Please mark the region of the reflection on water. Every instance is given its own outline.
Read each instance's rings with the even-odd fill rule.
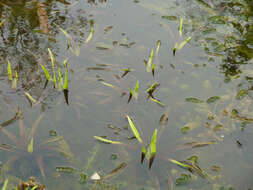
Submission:
[[[185,189],[250,189],[253,185],[250,178],[253,169],[251,145],[253,115],[252,104],[252,89],[253,71],[251,67],[253,53],[252,2],[247,0],[235,1],[168,1],[164,0],[156,1],[82,1],[48,0],[15,1],[5,0],[0,2],[0,70],[0,106],[1,136],[0,140],[1,182],[8,178],[11,185],[16,185],[19,178],[24,181],[33,175],[38,178],[50,189],[56,188],[61,189]],[[150,170],[145,162],[141,165],[141,153],[144,147],[151,152],[148,143],[152,144],[152,134],[158,128],[155,159]],[[131,117],[142,140],[136,140],[127,120],[126,115]],[[41,121],[35,137],[34,121],[41,115],[45,115]],[[99,136],[111,140],[108,145],[97,141],[92,136]],[[57,154],[72,153],[76,155],[67,161]],[[20,107],[26,128],[21,122],[16,110]],[[68,104],[66,104],[62,90],[68,91]],[[48,139],[48,134],[57,135]]]

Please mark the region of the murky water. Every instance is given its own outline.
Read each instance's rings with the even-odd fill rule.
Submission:
[[[27,180],[30,176],[34,176],[49,189],[217,189],[252,189],[253,185],[251,178],[253,172],[252,129],[253,116],[252,95],[253,70],[252,66],[253,48],[252,30],[253,4],[249,1],[201,1],[170,1],[166,0],[152,1],[61,1],[11,1],[5,0],[0,2],[1,25],[0,30],[0,71],[0,115],[1,127],[0,140],[1,182],[8,178],[11,185],[16,185],[19,180]],[[141,145],[135,139],[126,119],[126,114],[131,117],[145,144],[150,143],[154,130],[158,128],[157,151],[152,167],[148,170],[148,159],[141,164]],[[127,145],[106,144],[97,141],[93,136],[101,136],[114,141],[119,141]],[[188,163],[191,156],[195,156],[194,168],[181,167],[170,160]],[[129,102],[130,88],[134,91],[137,81],[139,81],[138,98],[133,95]],[[66,72],[68,76],[68,105],[62,91],[66,83]],[[159,85],[150,96],[146,90],[156,81]],[[46,67],[51,77],[50,81],[46,84],[46,77],[41,65]],[[105,178],[99,182],[91,179],[94,172]],[[53,70],[48,48],[52,51],[55,61]],[[87,174],[85,183],[80,178],[80,174]],[[12,74],[8,74],[8,61],[10,62]],[[147,72],[149,63],[151,63],[153,72]],[[125,166],[111,173],[117,166]],[[152,61],[150,55],[153,48],[154,54]],[[57,75],[54,83],[53,72]],[[62,77],[58,77],[59,67]],[[159,39],[162,44],[157,48]],[[67,59],[67,65],[62,64]]]

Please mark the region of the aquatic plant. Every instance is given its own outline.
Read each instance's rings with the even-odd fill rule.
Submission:
[[[58,89],[59,91],[63,91],[63,92],[65,99],[66,103],[69,104],[68,99],[68,69],[67,60],[64,60],[63,63],[63,67],[65,68],[64,81],[63,83],[63,76],[62,72],[61,65],[58,66],[58,78],[56,74],[57,67],[55,59],[53,54],[51,50],[48,47],[48,50],[51,61],[52,66],[52,70],[53,76],[50,75],[48,70],[47,69],[44,65],[40,64],[42,69],[43,70],[45,75],[46,81],[44,88],[47,86],[48,82],[52,82],[54,86],[54,88]]]
[[[143,142],[142,138],[141,138],[140,134],[134,124],[130,116],[126,115],[126,117],[128,121],[130,127],[136,139],[137,139],[141,146],[141,163],[143,163],[145,156],[149,161],[149,168],[150,170],[154,159],[156,155],[156,151],[157,135],[157,130],[156,128],[151,139],[150,144],[145,145]],[[124,143],[117,141],[109,140],[105,138],[97,136],[95,136],[93,137],[99,141],[110,144],[115,144],[124,145]]]
[[[139,81],[137,81],[135,86],[134,89],[134,90],[130,88],[129,91],[129,93],[128,104],[133,96],[137,101],[138,97],[139,85]]]
[[[4,182],[3,187],[2,185],[2,190],[7,190],[8,180],[7,178]]]
[[[7,127],[0,126],[0,131],[8,137],[12,142],[11,144],[4,144],[0,145],[0,150],[11,152],[13,156],[9,157],[9,162],[6,162],[9,164],[15,161],[24,157],[29,157],[36,161],[39,168],[42,176],[45,177],[44,165],[43,162],[44,158],[49,157],[55,157],[59,153],[63,154],[67,158],[72,158],[73,156],[67,143],[62,136],[55,135],[39,143],[38,140],[35,136],[37,130],[40,122],[45,114],[43,112],[37,119],[34,124],[32,128],[28,131],[25,127],[21,116],[19,118],[19,130],[20,138],[18,138],[12,133],[5,128]],[[20,115],[23,113],[19,113]]]
[[[41,185],[40,183],[36,181],[34,177],[30,177],[29,180],[25,181],[19,181],[19,184],[11,189],[18,190],[43,190],[45,189],[45,185]],[[2,190],[7,190],[7,188],[9,180],[7,179],[6,178],[2,187]]]
[[[161,44],[161,42],[159,39],[156,43],[156,48],[154,52],[154,49],[152,49],[150,54],[149,57],[148,61],[144,60],[144,61],[146,68],[146,72],[152,72],[153,77],[154,75],[157,64],[155,62],[158,62],[158,55]],[[154,58],[156,58],[156,61],[154,62]]]
[[[11,63],[8,59],[8,80],[12,82],[11,88],[16,88],[17,87],[18,75],[17,71],[15,69],[15,75],[13,75],[12,66],[11,68]]]
[[[176,42],[173,49],[173,55],[175,55],[176,51],[180,50],[181,49],[191,40],[191,36],[189,37],[188,37],[184,40],[180,40],[180,42]],[[178,34],[180,39],[182,38],[182,34],[183,20],[184,19],[180,18],[180,22],[178,30]]]

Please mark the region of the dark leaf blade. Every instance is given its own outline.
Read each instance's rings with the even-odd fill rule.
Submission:
[[[22,114],[19,107],[18,108],[17,114],[16,112],[15,114],[12,118],[7,121],[4,122],[0,124],[0,126],[5,127],[15,122],[16,120],[21,118],[22,116]]]
[[[78,172],[78,170],[76,168],[64,166],[59,166],[57,167],[56,168],[57,173],[58,172],[72,174]]]
[[[69,105],[69,98],[68,100],[69,96],[68,97],[69,92],[68,89],[64,89],[63,92],[66,104]]]
[[[189,146],[193,148],[200,147],[202,147],[215,144],[217,143],[215,141],[211,141],[209,142],[191,142],[183,144],[186,146]]]
[[[187,184],[191,179],[191,175],[187,174],[181,174],[181,176],[180,177],[176,179],[176,185],[180,185]]]
[[[149,161],[149,171],[151,169],[153,162],[155,158],[155,155],[157,154],[153,153],[152,153],[150,158]]]
[[[206,102],[209,104],[212,103],[216,102],[216,101],[220,100],[220,97],[218,96],[215,96],[208,98]]]
[[[181,132],[184,134],[188,133],[191,129],[189,126],[184,126],[186,127],[181,128]]]
[[[47,79],[44,85],[43,89],[47,89],[46,88],[48,84],[49,79],[48,81]]]
[[[121,77],[122,78],[128,74],[130,72],[131,72],[130,68],[126,68],[128,69],[123,69],[124,72]]]
[[[241,100],[243,98],[248,94],[248,90],[244,89],[242,89],[237,93],[236,98],[237,100]]]
[[[146,150],[144,146],[142,147],[141,160],[141,164],[142,164],[145,158],[146,154]]]
[[[165,114],[162,114],[159,121],[159,125],[166,125],[168,121],[168,115],[164,113]]]
[[[166,19],[172,21],[176,21],[177,19],[177,17],[175,16],[168,15],[165,15],[161,16],[161,18]]]
[[[127,103],[129,103],[131,101],[132,97],[132,93],[130,91],[129,96]]]
[[[110,172],[105,176],[102,178],[105,179],[112,178],[113,177],[120,174],[127,166],[128,165],[124,162],[120,164],[120,165]]]
[[[189,98],[185,98],[185,101],[193,103],[202,103],[205,101],[195,98],[191,97]]]

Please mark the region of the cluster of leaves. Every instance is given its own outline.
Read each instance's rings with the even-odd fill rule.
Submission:
[[[156,155],[157,134],[157,130],[156,128],[151,139],[150,144],[145,145],[140,135],[140,134],[134,124],[130,116],[126,115],[126,117],[128,121],[130,127],[135,137],[138,141],[141,146],[141,162],[142,164],[145,158],[146,157],[149,161],[149,169],[151,169],[151,167]],[[117,144],[122,145],[125,144],[119,141],[115,141],[109,140],[105,138],[97,136],[94,136],[94,138],[102,142],[112,144]]]
[[[181,49],[191,40],[191,36],[187,37],[185,40],[181,40],[181,42],[180,43],[176,42],[173,49],[173,55],[174,55],[177,53],[175,52]],[[183,19],[181,17],[180,22],[178,30],[179,38],[181,39],[182,37],[183,20]]]
[[[63,63],[63,67],[65,68],[64,81],[63,80],[62,68],[61,65],[58,65],[58,78],[56,74],[57,68],[56,62],[53,54],[51,50],[48,47],[48,51],[50,56],[52,67],[52,71],[53,75],[51,76],[48,70],[45,66],[41,64],[41,68],[43,69],[45,75],[46,81],[44,88],[47,86],[48,82],[52,82],[55,88],[59,90],[64,92],[65,99],[67,104],[68,104],[68,69],[67,60],[64,60]]]

